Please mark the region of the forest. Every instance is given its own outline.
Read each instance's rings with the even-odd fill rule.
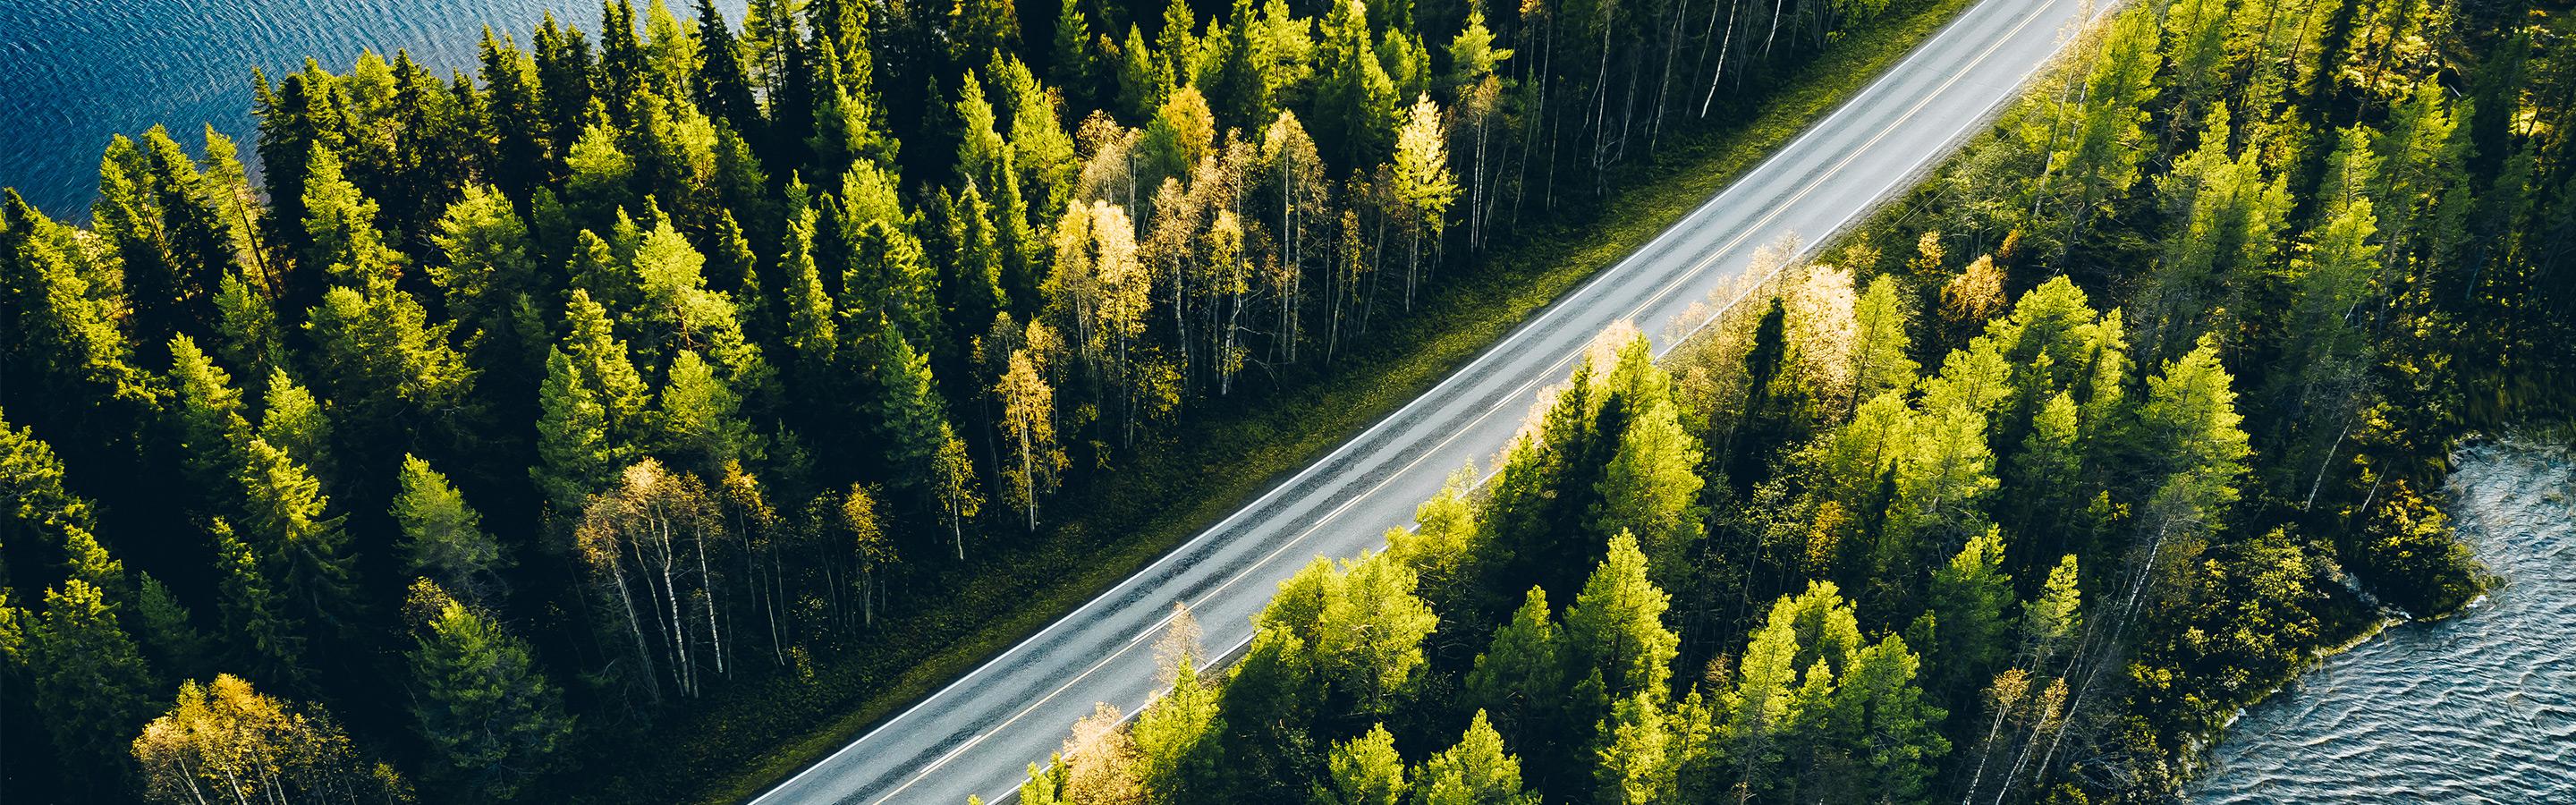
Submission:
[[[1170,689],[1128,722],[1103,705],[1018,792],[1021,803],[1977,802],[2159,802],[2174,796],[2236,713],[2384,617],[2437,617],[2460,609],[2490,582],[2452,535],[2438,497],[2451,447],[2471,432],[2567,421],[2576,364],[2576,35],[2566,5],[2343,0],[2177,0],[2113,9],[1984,134],[1916,189],[1808,261],[1783,243],[1741,285],[1709,300],[1716,323],[1657,360],[1636,326],[1606,332],[1479,486],[1470,466],[1376,554],[1313,563],[1279,588],[1239,659],[1208,657],[1184,606],[1156,645]]]
[[[9,192],[0,202],[0,736],[0,794],[36,801],[618,801],[691,797],[864,699],[870,669],[914,663],[947,636],[921,634],[982,575],[1056,573],[994,559],[1035,543],[1042,559],[1077,564],[1118,547],[1116,534],[1050,534],[1077,502],[1152,458],[1195,417],[1263,407],[1344,373],[1430,300],[1486,280],[1490,262],[1542,225],[1595,213],[1661,150],[1747,114],[1782,74],[1899,15],[1880,0],[1459,2],[1063,3],[754,0],[746,17],[612,0],[592,33],[550,18],[532,32],[485,32],[477,66],[442,74],[402,53],[250,78],[256,142],[154,128],[107,144],[88,215],[57,219]]]

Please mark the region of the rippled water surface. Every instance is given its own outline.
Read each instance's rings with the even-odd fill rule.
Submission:
[[[0,0],[0,186],[12,186],[50,214],[85,220],[101,152],[113,133],[138,134],[156,122],[167,125],[178,140],[194,150],[207,123],[237,140],[247,159],[252,149],[251,69],[264,68],[274,75],[297,67],[311,55],[338,73],[368,47],[388,55],[400,48],[442,75],[455,68],[473,72],[481,27],[488,22],[499,33],[517,32],[520,43],[547,10],[589,32],[598,28],[597,0]],[[719,0],[717,7],[738,20],[745,0]],[[684,19],[692,12],[684,0],[671,5]]]
[[[2509,442],[2465,449],[2448,489],[2449,511],[2480,557],[2506,580],[2476,609],[2450,620],[2396,626],[2313,670],[2294,687],[2246,713],[2215,752],[2215,767],[2188,797],[2198,803],[2348,802],[2576,803],[2576,479],[2568,453]]]

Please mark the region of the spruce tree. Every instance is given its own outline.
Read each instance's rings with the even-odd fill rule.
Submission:
[[[632,454],[629,448],[611,438],[609,413],[570,356],[560,349],[549,349],[546,377],[540,389],[541,418],[536,422],[538,463],[529,470],[532,479],[557,518],[577,518],[591,495],[607,488]]]
[[[1316,792],[1315,802],[1331,805],[1397,805],[1403,802],[1408,790],[1405,765],[1396,749],[1393,735],[1380,723],[1361,735],[1333,745],[1328,755],[1326,783]]]
[[[1357,0],[1338,0],[1322,23],[1323,39],[1317,50],[1318,75],[1313,88],[1314,128],[1319,142],[1341,170],[1356,170],[1384,159],[1393,140],[1398,98],[1396,88],[1376,53],[1365,5]]]
[[[1550,743],[1557,736],[1555,719],[1563,699],[1552,692],[1563,690],[1564,650],[1543,589],[1533,586],[1510,621],[1495,631],[1489,648],[1477,656],[1463,684],[1467,700],[1479,707],[1479,718],[1490,712],[1508,730],[1536,744]]]
[[[173,336],[169,348],[173,360],[168,382],[173,392],[171,416],[176,425],[177,441],[172,450],[191,482],[191,493],[199,496],[223,487],[241,461],[240,452],[253,433],[245,415],[242,392],[232,386],[230,375],[200,351],[188,336]]]
[[[688,457],[690,466],[712,470],[732,461],[758,463],[766,453],[750,422],[741,414],[742,398],[695,351],[684,351],[672,362],[669,378],[659,394],[652,419],[658,424],[658,436],[652,442],[670,455]]]
[[[1624,533],[1611,538],[1609,551],[1565,616],[1565,645],[1569,667],[1576,673],[1599,671],[1610,695],[1617,699],[1639,694],[1663,696],[1678,649],[1678,636],[1663,626],[1661,619],[1670,597],[1650,582],[1647,558],[1633,537]]]
[[[2014,605],[2012,582],[2003,567],[2006,551],[1999,529],[1990,528],[1986,534],[1970,539],[1954,558],[1933,573],[1927,595],[1937,625],[1935,690],[1948,695],[1962,695],[1988,679],[2014,648],[2010,639]]]
[[[330,513],[319,483],[303,464],[256,436],[247,443],[238,477],[243,494],[241,527],[259,556],[261,573],[276,583],[280,597],[294,613],[316,625],[345,626],[354,616],[354,562],[348,554],[343,518]]]
[[[195,625],[191,611],[160,581],[148,574],[138,574],[140,579],[133,620],[137,625],[144,651],[163,684],[200,676],[212,667],[214,646]]]
[[[406,455],[399,471],[391,514],[401,533],[405,570],[428,577],[443,589],[455,591],[470,602],[489,603],[502,589],[497,573],[512,564],[497,541],[482,527],[480,513],[470,506],[445,476],[416,456]]]
[[[721,121],[745,140],[759,141],[763,136],[761,112],[752,90],[752,79],[743,62],[743,46],[728,27],[723,13],[716,8],[712,0],[696,0],[694,5],[698,24],[698,62],[692,85],[696,94],[695,101],[709,116]]]
[[[563,713],[560,693],[535,666],[529,646],[488,615],[451,596],[424,579],[412,587],[409,604],[415,624],[415,647],[406,653],[413,691],[411,712],[437,760],[428,774],[471,801],[511,800],[524,783],[546,769],[555,750],[570,734],[573,720]]]
[[[100,589],[75,577],[46,592],[43,615],[29,624],[26,637],[33,698],[64,763],[87,777],[106,782],[119,778],[125,735],[147,713],[146,692],[154,682],[141,654]],[[113,784],[98,787],[113,791]]]
[[[903,334],[886,327],[880,319],[877,333],[870,339],[875,347],[872,418],[877,424],[879,443],[884,446],[884,466],[890,473],[893,488],[924,503],[930,503],[937,490],[936,464],[949,429],[942,399],[939,394],[926,356],[914,350]]]
[[[1414,777],[1415,800],[1423,805],[1535,805],[1539,800],[1536,794],[1523,789],[1520,762],[1505,751],[1502,738],[1489,723],[1483,711],[1478,711],[1457,744],[1434,755]]]

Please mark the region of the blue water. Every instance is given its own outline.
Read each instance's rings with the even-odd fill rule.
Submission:
[[[2565,450],[2506,439],[2461,450],[2445,496],[2455,526],[2483,562],[2503,580],[2482,603],[2455,618],[2398,625],[2307,673],[2296,685],[2249,710],[2215,749],[2213,771],[2186,794],[2194,805],[2252,805],[2289,802],[2576,803],[2576,457]]]
[[[475,72],[480,31],[485,24],[528,43],[528,32],[550,10],[562,21],[596,32],[599,16],[597,0],[0,0],[0,186],[14,187],[49,214],[83,221],[95,191],[99,156],[114,133],[137,135],[155,123],[167,125],[174,137],[194,151],[207,124],[235,139],[247,160],[256,142],[250,71],[262,67],[273,76],[298,68],[309,55],[339,73],[370,47],[388,56],[400,48],[442,76],[455,69]],[[745,0],[720,0],[716,5],[738,21]],[[672,10],[687,21],[690,4],[676,1]]]

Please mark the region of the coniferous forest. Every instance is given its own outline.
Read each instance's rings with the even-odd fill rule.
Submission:
[[[1438,294],[1471,283],[1533,227],[1600,209],[1621,176],[1714,122],[1742,116],[1783,74],[1903,11],[1872,0],[1419,2],[1047,3],[754,0],[746,17],[614,0],[591,31],[551,19],[532,32],[486,31],[478,66],[441,74],[402,55],[248,77],[257,141],[157,128],[108,144],[87,216],[50,217],[9,193],[0,208],[0,740],[0,792],[31,801],[652,801],[720,785],[788,737],[822,730],[858,693],[807,694],[864,662],[907,663],[937,647],[887,627],[941,609],[983,573],[1207,412],[1255,409],[1339,372]],[[1390,676],[1370,706],[1430,700]]]
[[[2237,712],[2386,617],[2435,617],[2460,609],[2489,582],[2452,535],[2437,497],[2452,444],[2475,430],[2567,421],[2576,366],[2576,48],[2565,4],[2339,0],[2175,0],[2116,9],[1961,155],[1810,262],[1756,265],[1760,280],[1718,299],[1717,324],[1656,362],[1635,329],[1606,333],[1480,487],[1471,467],[1372,556],[1315,562],[1276,592],[1241,659],[1212,669],[1183,610],[1157,652],[1175,687],[1127,724],[1104,706],[1020,790],[1021,803],[1308,801],[1333,803],[1740,802],[2129,802],[2169,800]]]

